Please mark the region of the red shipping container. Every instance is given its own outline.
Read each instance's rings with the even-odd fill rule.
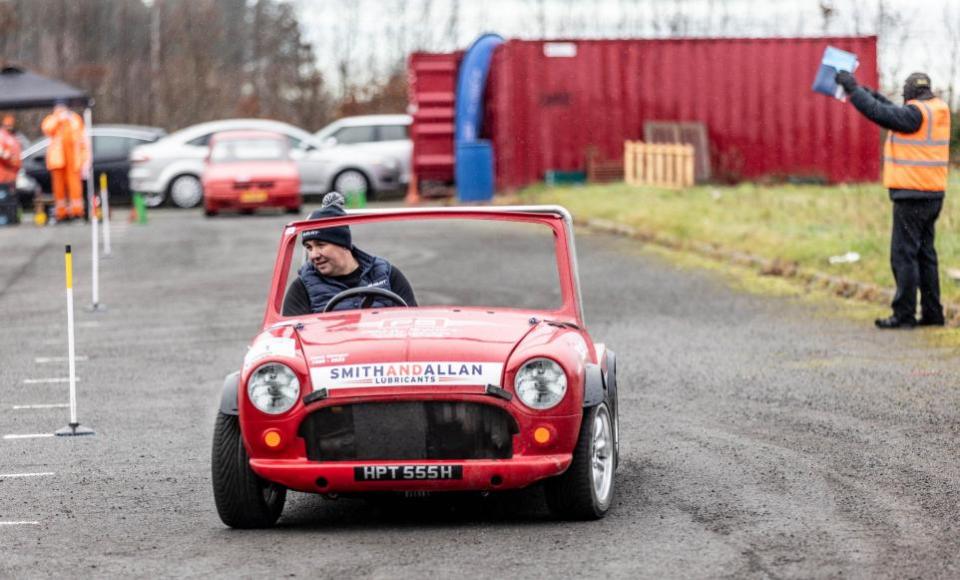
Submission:
[[[624,141],[642,139],[645,121],[705,123],[715,177],[750,179],[793,176],[818,177],[834,182],[878,180],[880,168],[879,129],[861,116],[852,106],[811,91],[811,84],[827,44],[858,54],[860,62],[856,75],[861,83],[877,88],[876,37],[816,38],[509,41],[497,49],[491,66],[485,131],[494,143],[498,190],[511,190],[541,180],[547,170],[584,170],[587,148],[596,147],[604,158],[622,158]]]
[[[426,180],[449,182],[453,180],[454,168],[454,128],[453,124],[456,80],[456,73],[463,52],[446,54],[415,53],[410,56],[408,62],[409,107],[413,120],[411,128],[411,139],[413,143],[412,178],[418,182]]]

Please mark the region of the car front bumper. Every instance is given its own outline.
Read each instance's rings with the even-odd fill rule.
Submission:
[[[572,454],[555,454],[551,455],[521,456],[499,460],[438,461],[424,460],[410,461],[312,462],[296,459],[250,459],[250,466],[260,477],[298,491],[317,493],[351,493],[397,491],[493,491],[524,488],[540,480],[561,474],[568,468],[572,460]],[[379,466],[398,472],[405,466],[462,466],[462,479],[441,479],[357,481],[355,470]]]
[[[264,479],[302,492],[337,493],[387,491],[487,491],[524,488],[540,480],[561,474],[569,467],[578,436],[582,414],[547,415],[523,408],[516,398],[509,402],[483,395],[432,393],[418,396],[332,397],[294,411],[290,418],[272,419],[241,409],[242,430],[252,469]],[[398,478],[371,480],[357,476],[356,469],[379,467],[461,466],[462,475],[456,479]],[[515,422],[506,451],[500,444],[492,448],[485,443],[502,440],[497,436],[500,412],[506,412]],[[400,405],[439,405],[423,424],[402,410]],[[284,442],[273,450],[264,443],[272,431]],[[372,423],[367,423],[347,407],[365,407],[364,413]],[[545,440],[537,440],[535,432],[546,429],[550,434]],[[381,406],[386,414],[377,416],[371,406]],[[499,410],[490,416],[480,409]],[[342,446],[344,436],[354,443]],[[312,421],[316,429],[312,431],[308,426]],[[439,409],[451,405],[457,409]]]
[[[396,168],[390,168],[383,166],[376,166],[372,173],[374,183],[371,185],[375,191],[390,191],[400,187],[400,171]]]

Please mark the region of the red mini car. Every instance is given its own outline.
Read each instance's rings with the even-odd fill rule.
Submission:
[[[484,208],[434,208],[366,211],[288,224],[283,232],[262,326],[246,354],[242,369],[226,377],[213,441],[212,482],[217,509],[224,524],[240,528],[268,527],[281,516],[287,489],[333,496],[397,492],[495,492],[542,484],[552,513],[566,519],[593,519],[605,516],[613,501],[619,432],[615,353],[591,338],[584,324],[571,217],[559,206],[504,207]],[[439,220],[452,224],[451,231],[499,227],[489,239],[532,224],[544,233],[544,252],[555,309],[450,305],[407,307],[401,296],[375,285],[347,289],[331,298],[323,312],[289,318],[281,314],[290,277],[297,277],[300,233],[327,227],[397,228],[413,235]],[[357,310],[339,310],[333,304],[365,295]],[[509,277],[499,278],[482,271],[491,286],[503,286],[510,297]],[[390,238],[384,246],[398,251],[409,238]],[[519,265],[519,275],[534,271],[525,263]],[[495,261],[511,260],[498,251]],[[481,264],[466,270],[486,270]]]
[[[234,209],[247,213],[259,208],[269,207],[282,208],[292,213],[299,213],[302,203],[299,172],[296,162],[291,158],[289,141],[285,135],[264,131],[228,131],[214,134],[210,140],[210,152],[202,177],[205,214],[212,217],[224,209]]]

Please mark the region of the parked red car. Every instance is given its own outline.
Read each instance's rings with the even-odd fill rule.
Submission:
[[[241,370],[226,376],[213,440],[212,467],[214,499],[222,522],[237,528],[271,527],[282,514],[287,489],[330,495],[393,492],[491,492],[524,488],[542,481],[552,513],[567,519],[603,518],[612,504],[619,434],[615,353],[591,338],[584,323],[570,213],[558,206],[506,207],[498,208],[427,208],[352,212],[348,215],[294,222],[284,228],[260,333],[252,341]],[[544,232],[544,258],[557,277],[545,282],[556,299],[547,308],[445,305],[408,307],[399,295],[377,286],[346,289],[330,299],[323,313],[283,317],[282,305],[288,284],[299,266],[301,232],[342,225],[422,231],[441,219],[461,228],[478,228],[491,221],[512,222],[503,229],[531,228]],[[358,309],[336,310],[335,303],[367,295]],[[397,307],[368,307],[374,297]],[[495,274],[484,273],[495,284],[506,283]],[[529,262],[518,267],[531,272]]]
[[[271,207],[283,208],[291,213],[299,213],[302,203],[299,172],[296,162],[291,158],[289,140],[285,135],[264,131],[231,131],[217,133],[211,137],[209,154],[202,177],[205,214],[212,217],[224,209],[233,209],[248,213],[258,208]]]

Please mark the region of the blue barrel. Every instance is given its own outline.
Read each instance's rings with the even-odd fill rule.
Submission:
[[[455,175],[459,202],[488,202],[492,200],[495,186],[494,181],[493,152],[492,144],[487,140],[479,140],[470,142],[461,142],[456,144],[456,160]]]

